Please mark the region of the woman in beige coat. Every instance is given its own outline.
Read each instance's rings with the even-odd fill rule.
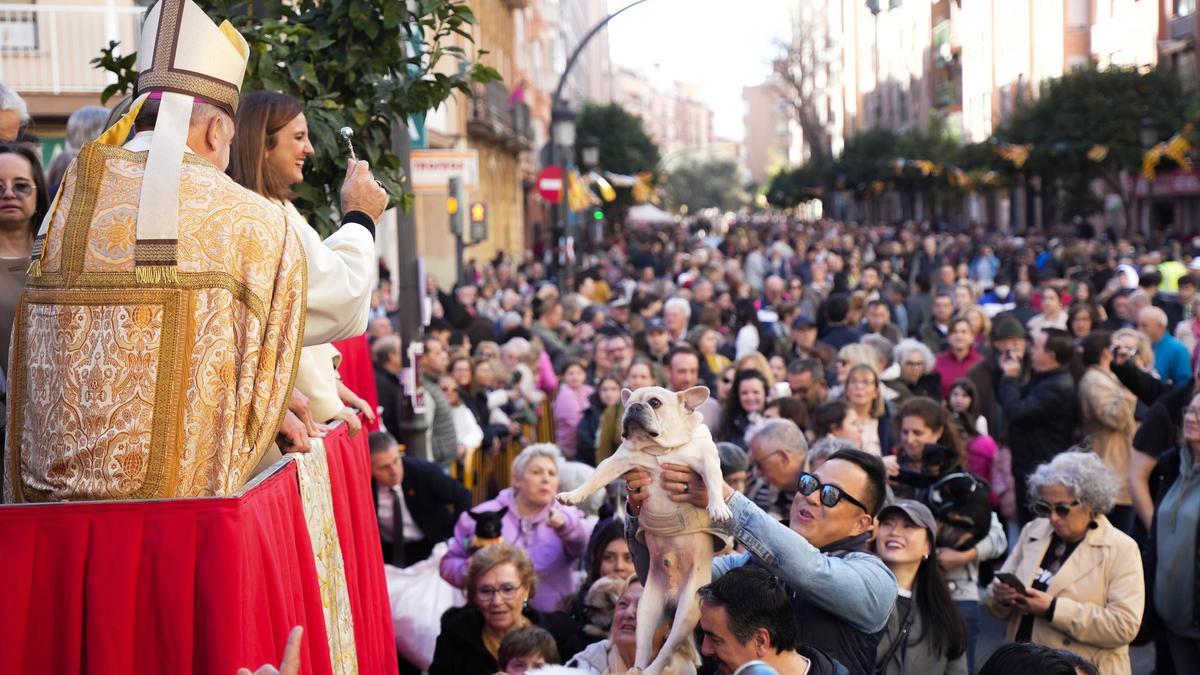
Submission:
[[[1138,632],[1143,613],[1145,596],[1141,558],[1135,541],[1112,526],[1103,514],[1112,509],[1117,491],[1117,477],[1095,454],[1084,452],[1066,452],[1039,467],[1029,479],[1029,497],[1040,517],[1023,527],[1018,543],[989,589],[983,603],[995,617],[1008,620],[1006,638],[1011,641],[1030,642],[1057,649],[1067,649],[1096,664],[1102,675],[1129,675],[1131,671],[1128,646]],[[1006,573],[1015,576],[1023,588],[1015,588],[999,578]]]
[[[1091,448],[1119,478],[1116,505],[1107,517],[1116,528],[1127,534],[1131,534],[1134,523],[1134,512],[1127,478],[1135,428],[1134,414],[1137,401],[1136,396],[1122,385],[1110,368],[1113,359],[1111,334],[1106,331],[1094,331],[1081,340],[1082,360],[1086,370],[1079,383],[1079,389],[1082,419],[1082,431],[1090,442]]]

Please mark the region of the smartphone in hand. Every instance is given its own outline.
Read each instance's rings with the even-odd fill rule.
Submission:
[[[1000,572],[995,575],[996,579],[1009,586],[1021,594],[1026,594],[1026,589],[1023,583],[1013,574],[1005,572]]]

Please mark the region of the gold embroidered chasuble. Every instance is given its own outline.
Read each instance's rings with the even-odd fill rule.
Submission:
[[[140,190],[148,154],[94,142],[84,147],[67,173],[46,230],[40,261],[35,243],[35,262],[18,308],[14,330],[5,481],[5,501],[136,499],[229,495],[239,490],[276,436],[293,385],[304,328],[306,264],[302,246],[279,206],[241,187],[207,161],[191,153],[184,156],[179,183],[179,223],[173,263],[148,276],[135,268],[135,250],[148,247],[135,239]]]

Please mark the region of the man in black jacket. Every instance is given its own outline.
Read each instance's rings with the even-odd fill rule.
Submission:
[[[372,467],[372,492],[377,514],[385,563],[403,568],[427,558],[436,544],[449,538],[460,514],[472,506],[472,496],[464,486],[443,473],[438,465],[404,456],[394,438],[388,432],[378,431],[369,435]]]
[[[399,336],[394,334],[380,337],[372,345],[371,350],[378,400],[381,409],[380,420],[383,428],[395,437],[400,438],[405,436],[400,424],[403,389],[399,378],[402,364],[402,342]]]
[[[1008,439],[1012,454],[1012,471],[1020,521],[1023,525],[1033,519],[1027,492],[1027,478],[1037,467],[1072,445],[1078,414],[1078,400],[1075,383],[1066,367],[1073,352],[1071,337],[1063,330],[1045,329],[1035,335],[1030,353],[1033,373],[1028,383],[1022,387],[1019,382],[1021,363],[1017,356],[1007,353],[1002,355],[999,362],[1003,376],[999,382],[998,396],[1008,428]]]

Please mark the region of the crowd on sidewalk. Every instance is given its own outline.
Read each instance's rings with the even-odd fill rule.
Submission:
[[[333,378],[338,355],[308,346],[301,357],[299,436],[335,419],[357,426],[356,408],[382,425],[369,439],[384,559],[403,570],[434,557],[439,578],[462,591],[463,606],[446,607],[427,670],[432,674],[520,673],[544,663],[564,663],[584,673],[622,673],[632,664],[645,558],[636,534],[638,505],[619,485],[578,508],[558,505],[553,496],[578,484],[621,444],[622,390],[658,385],[677,391],[704,384],[712,395],[698,409],[719,445],[734,546],[713,562],[713,583],[700,591],[699,672],[730,673],[759,660],[780,673],[990,673],[975,649],[983,611],[1007,622],[1007,640],[1048,649],[1001,648],[995,659],[1058,659],[1083,672],[1130,673],[1130,644],[1155,640],[1159,674],[1200,672],[1200,391],[1195,374],[1200,361],[1200,241],[1173,236],[1153,245],[1083,229],[1017,237],[979,226],[957,229],[921,223],[862,224],[762,216],[718,224],[700,221],[617,233],[568,280],[545,248],[468,265],[467,278],[444,290],[432,278],[426,291],[435,317],[424,330],[417,382],[426,404],[413,421],[401,374],[404,361],[390,271],[381,266],[367,329],[379,408]],[[32,241],[56,181],[18,138],[0,138],[0,248],[4,283],[20,289]],[[244,100],[235,140],[250,137],[247,119],[299,109],[269,93]],[[697,477],[669,474],[666,489],[704,499]],[[80,145],[99,129],[90,113],[79,118]],[[499,463],[489,484],[471,479],[481,465]],[[352,241],[336,257],[350,269]],[[264,195],[289,207],[286,190]],[[234,161],[233,178],[252,184]],[[678,671],[694,668],[683,654]]]

